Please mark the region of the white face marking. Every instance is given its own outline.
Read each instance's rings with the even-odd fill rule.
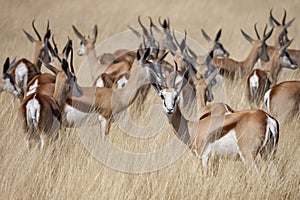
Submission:
[[[107,122],[106,124],[106,119],[101,115],[99,115],[98,119],[101,125],[101,135],[103,140],[105,137],[106,126]]]
[[[103,77],[99,77],[96,83],[96,87],[104,87],[104,82],[102,78]]]
[[[295,69],[299,66],[292,64],[292,61],[287,56],[283,56],[282,63],[283,67],[288,68]]]
[[[162,89],[160,96],[163,102],[163,106],[164,110],[167,114],[172,114],[175,110],[175,106],[177,95],[178,97],[176,90],[174,89],[168,90],[164,89],[163,91]]]
[[[33,84],[29,86],[29,89],[27,93],[26,92],[26,96],[28,96],[34,93],[36,93],[36,90],[38,86],[38,79],[36,79]]]
[[[118,89],[122,88],[127,84],[128,80],[128,78],[127,80],[125,76],[122,77],[122,78],[117,81],[117,87]]]
[[[86,49],[84,43],[82,43],[79,48],[77,52],[78,55],[81,56],[86,55]]]

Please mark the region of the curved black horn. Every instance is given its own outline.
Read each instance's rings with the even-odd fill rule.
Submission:
[[[34,31],[36,34],[40,42],[41,41],[42,41],[40,34],[38,32],[35,27],[34,22],[35,24],[35,18],[32,22],[32,26],[34,30]]]
[[[178,66],[176,61],[174,61],[174,65],[175,63],[174,68],[174,76],[172,82],[172,88],[175,88],[175,85],[177,76]]]
[[[266,23],[263,33],[263,37],[265,37],[267,28],[267,24]]]
[[[270,13],[269,20],[271,24],[273,22],[278,26],[282,25],[273,17],[272,13],[272,9],[271,8]]]
[[[255,23],[254,26],[255,32],[256,34],[258,39],[260,40],[261,39],[257,30],[257,23]]]
[[[284,9],[284,13],[282,21],[282,22],[283,27],[285,24],[286,16],[287,12],[286,14],[286,9]]]

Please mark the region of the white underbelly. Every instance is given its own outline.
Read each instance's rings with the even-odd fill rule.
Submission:
[[[234,156],[239,154],[239,150],[237,144],[236,134],[235,130],[231,130],[224,136],[218,140],[217,140],[212,143],[210,143],[205,151],[205,153],[211,153],[212,155],[223,156]]]
[[[94,113],[88,113],[82,112],[68,105],[66,105],[64,109],[65,115],[65,119],[68,125],[71,126],[75,126],[90,125],[95,125],[99,123],[98,119],[99,115],[100,114]]]

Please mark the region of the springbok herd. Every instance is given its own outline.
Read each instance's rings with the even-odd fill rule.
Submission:
[[[213,39],[201,28],[202,36],[212,45],[205,55],[197,55],[187,43],[187,33],[180,42],[171,28],[169,19],[158,20],[159,26],[155,25],[149,16],[150,25],[146,27],[139,16],[137,21],[141,27],[141,31],[128,26],[137,38],[140,44],[135,51],[120,49],[112,53],[107,53],[97,56],[95,48],[98,29],[95,24],[91,37],[86,37],[73,25],[74,34],[80,39],[80,47],[77,51],[78,56],[86,56],[88,65],[93,75],[94,84],[89,87],[82,87],[77,82],[73,65],[73,54],[72,39],[68,40],[63,50],[59,51],[48,24],[43,39],[35,27],[35,19],[31,23],[37,39],[23,29],[25,35],[34,47],[34,57],[33,61],[23,58],[11,61],[8,56],[4,64],[1,85],[1,91],[7,91],[19,99],[21,103],[18,107],[18,116],[22,123],[22,129],[28,150],[30,150],[32,140],[39,139],[41,152],[50,141],[56,139],[61,128],[79,126],[90,116],[97,116],[103,138],[109,133],[114,114],[121,112],[133,103],[138,95],[145,97],[151,87],[156,91],[162,102],[162,107],[177,137],[201,160],[203,171],[207,173],[208,160],[213,155],[238,155],[248,168],[253,167],[258,171],[255,161],[258,154],[271,164],[279,139],[279,124],[276,119],[284,113],[288,113],[287,117],[298,117],[300,110],[300,81],[289,80],[277,84],[277,80],[282,68],[297,69],[300,61],[300,50],[287,49],[292,42],[288,37],[288,29],[295,20],[286,21],[286,13],[285,9],[281,23],[273,17],[271,9],[269,17],[270,27],[266,26],[262,34],[258,32],[256,23],[254,26],[256,40],[241,30],[242,35],[251,43],[252,47],[246,59],[242,61],[236,61],[230,58],[228,53],[220,42],[221,28]],[[226,79],[230,82],[238,80],[245,80],[247,97],[250,106],[258,108],[262,102],[268,112],[258,109],[235,111],[225,103],[207,103],[213,101],[212,87],[222,79]],[[197,119],[190,121],[181,108],[186,105],[191,106],[191,102],[196,103],[197,111]],[[42,64],[53,73],[41,73]],[[274,40],[273,46],[269,46],[266,42],[272,36]]]

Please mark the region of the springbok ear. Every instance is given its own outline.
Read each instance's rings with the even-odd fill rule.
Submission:
[[[36,41],[32,36],[23,29],[22,29],[27,38],[31,43],[35,43]]]
[[[292,19],[287,23],[283,26],[286,28],[287,28],[291,26],[295,19],[294,17],[293,19]]]
[[[80,40],[84,40],[84,36],[80,33],[74,25],[72,25],[73,30],[75,34]]]
[[[215,38],[215,41],[219,41],[220,37],[221,37],[222,29],[219,29],[219,30]]]
[[[253,43],[253,39],[248,35],[241,29],[242,30],[240,30],[245,39],[251,43],[252,44]]]
[[[98,32],[98,29],[96,24],[93,29],[93,37],[95,43],[96,41],[97,36]]]
[[[39,57],[39,59],[45,66],[47,68],[51,71],[56,75],[58,73],[58,69],[48,63],[47,63],[41,59]]]
[[[201,32],[205,40],[207,40],[209,43],[211,40],[211,39],[203,29],[201,27]]]
[[[139,38],[143,37],[142,36],[139,32],[130,26],[128,24],[128,28]]]
[[[9,57],[7,57],[3,66],[3,78],[5,78],[5,73],[6,75],[8,68],[9,70],[10,65],[10,61]]]

